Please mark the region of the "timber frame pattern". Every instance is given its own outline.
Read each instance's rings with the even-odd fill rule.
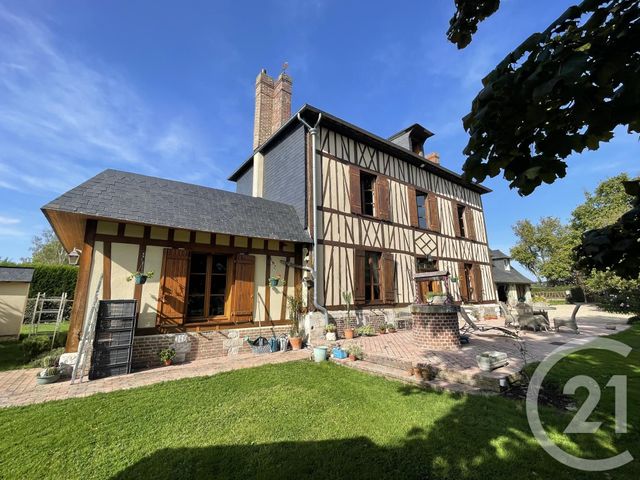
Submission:
[[[437,260],[439,269],[449,271],[453,277],[465,278],[465,268],[470,283],[458,282],[452,284],[454,298],[477,303],[495,303],[496,294],[492,279],[490,259],[481,197],[479,193],[354,139],[326,128],[321,128],[317,150],[321,179],[318,219],[321,223],[320,250],[321,285],[317,286],[324,295],[324,302],[328,309],[336,310],[343,309],[342,292],[347,291],[353,292],[357,303],[362,282],[362,266],[356,259],[361,251],[376,251],[392,259],[393,268],[388,267],[382,269],[384,288],[387,292],[382,305],[401,307],[413,302],[415,294],[412,280],[417,258],[428,256]],[[376,176],[377,210],[375,216],[363,215],[360,204],[359,176],[361,172]],[[429,217],[428,229],[418,227],[416,207],[416,192],[426,194]],[[462,221],[465,235],[461,235],[461,227],[457,216],[459,206],[464,213]]]

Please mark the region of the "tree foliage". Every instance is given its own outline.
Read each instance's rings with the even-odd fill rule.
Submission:
[[[625,191],[632,197],[632,209],[624,214],[613,224],[585,232],[583,236],[581,245],[577,246],[575,252],[578,259],[578,266],[585,271],[593,269],[603,272],[611,272],[625,279],[636,280],[640,277],[640,180],[624,182]]]
[[[63,265],[67,263],[67,255],[64,248],[57,238],[54,232],[50,229],[45,229],[41,234],[33,237],[32,244],[30,248],[31,252],[31,259],[23,259],[23,261],[35,264],[54,265]]]
[[[479,181],[496,176],[502,171],[504,176],[521,195],[528,195],[543,183],[552,183],[566,174],[566,158],[573,153],[597,149],[601,143],[611,140],[615,126],[626,125],[629,132],[640,132],[640,9],[637,0],[587,0],[568,9],[542,33],[534,33],[504,59],[483,80],[483,88],[472,102],[472,110],[462,121],[471,137],[463,153],[468,157],[463,167],[466,177]],[[449,38],[463,48],[468,43],[479,22],[496,10],[496,2],[486,1],[474,2],[456,1],[457,11],[451,22]]]
[[[499,8],[500,0],[455,0],[456,8],[456,12],[450,21],[450,26],[447,32],[448,39],[453,43],[455,43],[459,49],[465,48],[472,40],[472,35],[476,33],[478,24],[491,15]]]
[[[566,247],[566,239],[569,234],[568,228],[562,224],[558,218],[552,217],[541,218],[537,225],[528,220],[518,221],[513,227],[514,232],[518,239],[518,243],[511,249],[510,254],[513,259],[520,263],[533,273],[539,282],[544,278],[553,282],[563,282],[571,278],[571,247]]]

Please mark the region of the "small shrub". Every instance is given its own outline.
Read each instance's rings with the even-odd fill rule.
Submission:
[[[158,355],[159,355],[160,360],[163,362],[173,360],[173,359],[176,355],[176,353],[175,349],[171,348],[167,348],[160,351]]]
[[[49,351],[42,353],[31,360],[29,364],[30,367],[42,367],[46,368],[46,365],[44,365],[45,358],[49,357],[53,357],[56,361],[55,365],[58,365],[60,357],[64,352],[65,349],[63,347],[59,347],[54,349],[49,352]]]
[[[627,324],[631,325],[635,324],[640,323],[640,316],[636,315],[637,316],[630,317],[627,322]]]
[[[51,346],[51,338],[48,336],[33,336],[22,340],[21,346],[25,360],[30,361],[39,355],[50,350]]]
[[[347,354],[355,356],[356,359],[361,360],[363,357],[363,351],[361,347],[359,345],[355,344],[350,344],[346,349]]]
[[[325,331],[328,332],[334,332],[338,329],[337,328],[335,324],[328,324],[327,326],[326,324]]]
[[[368,324],[370,325],[365,325],[357,328],[356,331],[358,335],[363,336],[371,336],[375,335],[375,330],[373,326],[374,325]]]
[[[60,374],[60,369],[57,367],[49,367],[42,371],[39,375],[42,377],[52,376]]]

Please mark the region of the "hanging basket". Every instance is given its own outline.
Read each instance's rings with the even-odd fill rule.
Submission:
[[[137,274],[134,276],[135,284],[138,285],[142,285],[146,283],[148,276],[143,274]]]

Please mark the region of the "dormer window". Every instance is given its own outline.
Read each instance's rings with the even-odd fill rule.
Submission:
[[[510,261],[509,259],[505,259],[503,260],[504,264],[504,270],[506,271],[510,271]]]

